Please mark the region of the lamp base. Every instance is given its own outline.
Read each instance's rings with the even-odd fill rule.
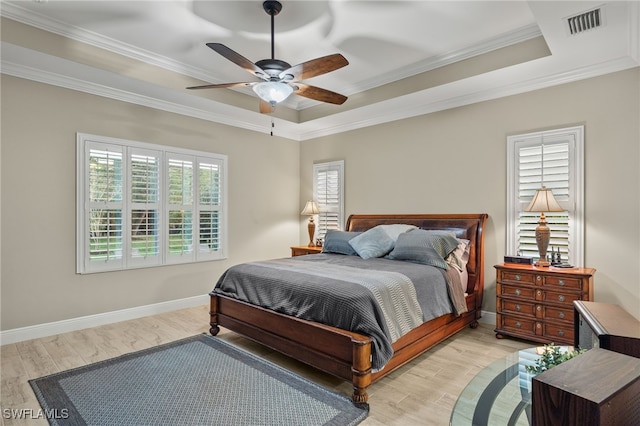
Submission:
[[[310,216],[310,219],[308,225],[308,232],[310,240],[308,246],[309,247],[315,247],[315,244],[313,239],[315,232],[315,224],[313,220],[313,216]]]
[[[547,261],[543,260],[539,260],[534,263],[534,266],[541,267],[549,267],[552,265]]]

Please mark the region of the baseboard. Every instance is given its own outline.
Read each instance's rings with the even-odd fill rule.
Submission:
[[[203,295],[153,304],[104,313],[37,325],[8,330],[4,331],[0,331],[0,345],[2,345],[24,341],[92,327],[158,314],[171,311],[203,305],[209,303],[209,295]]]
[[[480,319],[477,321],[480,323],[487,324],[491,324],[495,326],[496,322],[496,313],[494,312],[486,311],[482,311],[481,315],[482,315]]]
[[[175,300],[99,314],[81,317],[55,322],[2,331],[0,331],[0,345],[14,343],[37,338],[45,337],[62,333],[128,320],[206,304],[210,301],[208,295],[201,295],[188,298]],[[477,321],[484,324],[496,324],[496,312],[482,311],[482,317]]]

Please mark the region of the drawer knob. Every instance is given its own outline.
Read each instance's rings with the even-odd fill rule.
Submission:
[[[541,305],[537,305],[536,308],[536,309],[539,313],[542,309],[542,306]]]
[[[519,296],[521,294],[521,290],[520,289],[516,289],[515,292],[515,294]]]
[[[539,296],[543,295],[542,294],[542,291],[541,290],[537,290],[536,294]]]
[[[558,318],[564,319],[565,317],[565,313],[561,311],[562,312],[559,312],[558,316],[560,317]]]
[[[538,275],[537,277],[536,275],[536,280],[539,281],[541,281],[542,277]]]
[[[558,299],[560,302],[564,302],[565,301],[565,297],[564,295],[560,295],[559,294]]]
[[[520,328],[522,326],[521,322],[518,321],[515,323],[516,327]]]
[[[536,328],[538,329],[542,328],[542,327],[541,323],[536,323]]]
[[[518,304],[516,304],[515,308],[517,311],[521,311],[521,306]]]
[[[519,281],[521,280],[521,276],[518,274],[516,274],[515,277],[516,280]]]
[[[565,284],[564,280],[560,279],[558,282],[558,283],[560,286],[564,286]]]
[[[563,330],[559,330],[558,332],[558,336],[564,336],[565,332]]]

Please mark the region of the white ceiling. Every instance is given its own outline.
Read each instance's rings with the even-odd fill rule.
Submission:
[[[639,29],[640,11],[639,2],[533,1],[283,1],[283,11],[275,17],[275,57],[293,65],[332,53],[340,53],[350,61],[346,67],[304,82],[350,96],[343,106],[323,104],[293,95],[272,115],[258,114],[258,100],[251,91],[224,89],[188,91],[185,86],[256,80],[251,75],[204,45],[208,42],[220,42],[253,62],[270,57],[270,18],[263,10],[261,1],[37,1],[2,1],[1,16],[55,34],[44,38],[41,32],[18,31],[4,22],[2,32],[2,73],[13,75],[266,133],[274,122],[274,134],[296,140],[303,140],[587,78],[640,65]],[[573,36],[569,34],[566,17],[601,7],[603,26]]]

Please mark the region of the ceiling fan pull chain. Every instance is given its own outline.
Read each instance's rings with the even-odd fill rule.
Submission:
[[[270,136],[273,136],[273,130],[275,126],[274,123],[273,118],[271,118],[271,127]]]

